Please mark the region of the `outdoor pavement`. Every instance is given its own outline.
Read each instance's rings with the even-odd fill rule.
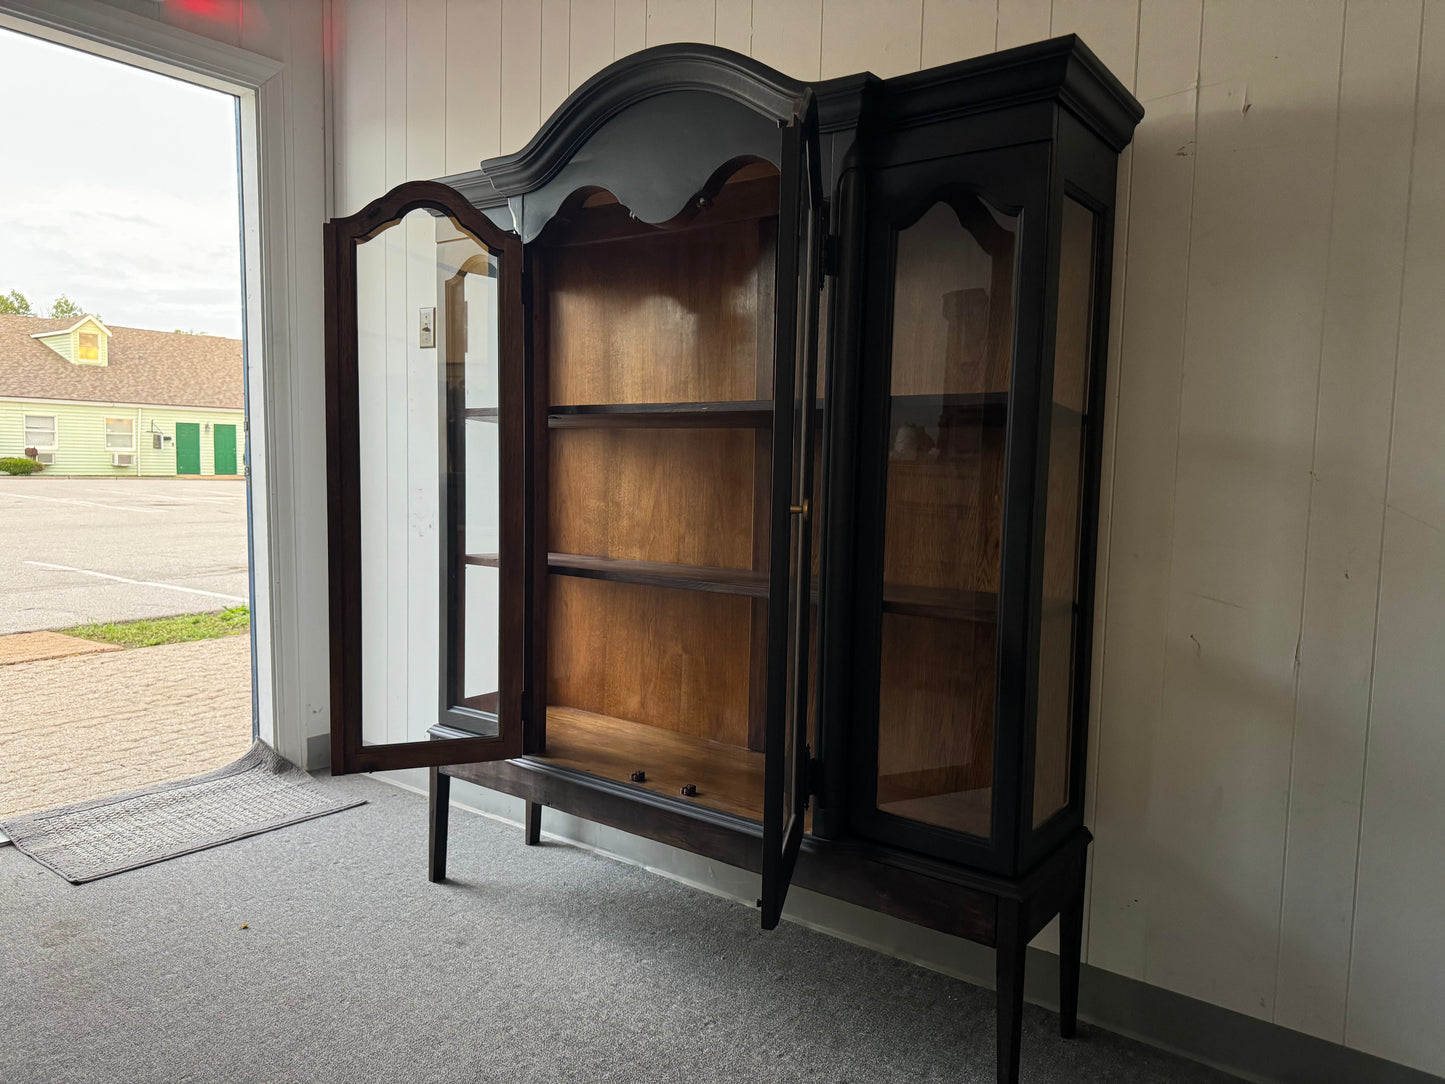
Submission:
[[[0,477],[0,634],[59,628],[95,621],[125,620],[215,610],[248,602],[245,485],[243,481],[175,478],[69,479],[40,477]]]
[[[0,817],[59,806],[211,770],[238,758],[251,744],[252,709],[249,635],[125,650],[37,630],[222,609],[248,601],[245,483],[231,480],[0,478]]]
[[[250,637],[244,634],[215,639],[0,666],[0,817],[65,805],[215,769],[241,756],[251,745]]]

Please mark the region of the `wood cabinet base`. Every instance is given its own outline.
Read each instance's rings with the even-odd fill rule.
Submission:
[[[1075,1035],[1087,848],[1093,837],[1081,827],[1030,872],[1018,878],[999,877],[867,842],[805,838],[794,879],[795,885],[996,949],[998,1080],[1002,1084],[1018,1081],[1026,946],[1055,915],[1060,916],[1060,1032],[1066,1039]],[[450,778],[457,778],[525,800],[524,843],[537,842],[541,809],[545,806],[755,872],[761,867],[761,828],[756,822],[668,799],[629,785],[588,775],[535,758],[448,766],[432,770],[428,867],[433,881],[445,874]]]

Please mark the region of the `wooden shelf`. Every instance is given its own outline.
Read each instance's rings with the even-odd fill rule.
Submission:
[[[934,425],[957,425],[987,423],[1002,423],[1006,421],[1009,396],[1007,392],[984,392],[936,395],[894,395],[890,400],[892,424],[907,423]]]
[[[996,593],[955,589],[885,584],[882,609],[886,613],[937,619],[995,623],[998,615],[998,598]]]
[[[550,428],[617,427],[646,428],[765,428],[771,426],[773,411],[771,400],[725,402],[639,403],[553,406],[549,408],[548,422]]]
[[[546,753],[538,759],[627,784],[633,771],[645,771],[646,781],[635,786],[663,795],[757,820],[761,820],[765,755],[739,747],[574,708],[547,706]],[[697,797],[681,798],[679,790],[688,783],[697,787]]]
[[[552,429],[586,428],[770,428],[773,420],[773,400],[556,405],[549,408],[548,421]],[[819,418],[823,414],[824,404],[819,401],[814,408]]]
[[[911,820],[920,821],[981,838],[989,838],[992,819],[992,788],[982,788],[910,798],[879,804],[880,811]]]
[[[551,553],[549,557],[549,570],[555,574],[686,590],[702,591],[762,598],[768,595],[768,578],[765,572],[743,569],[723,568]]]
[[[765,571],[709,567],[553,553],[549,555],[549,570],[555,574],[676,589],[702,591],[766,599],[768,593],[768,575]],[[998,619],[998,596],[994,592],[884,584],[882,612],[933,619],[993,623]],[[497,554],[471,554],[464,557],[465,563],[498,568]],[[1044,600],[1045,617],[1073,608],[1073,604],[1066,600]],[[818,583],[813,577],[812,600],[817,601]]]
[[[465,408],[464,413],[465,418],[469,420],[477,420],[495,422],[499,421],[499,407],[477,407],[475,408]]]
[[[766,599],[770,590],[767,571],[632,560],[558,553],[548,553],[548,568],[553,574],[682,590],[699,591]],[[500,567],[498,554],[468,554],[463,557],[464,563],[486,567]],[[818,601],[818,578],[813,576],[811,588],[811,602]],[[925,589],[931,594],[938,594],[930,589]]]
[[[944,620],[996,623],[998,616],[998,595],[994,592],[884,584],[882,611],[887,613]],[[1046,598],[1041,602],[1042,617],[1047,618],[1063,615],[1074,611],[1078,606],[1073,600]]]
[[[1006,424],[1009,395],[1006,391],[977,393],[934,395],[899,395],[891,397],[891,424],[921,424],[931,426],[953,426],[977,424]],[[1080,412],[1073,408],[1054,401],[1052,405],[1053,415],[1060,420],[1073,420],[1081,417]]]

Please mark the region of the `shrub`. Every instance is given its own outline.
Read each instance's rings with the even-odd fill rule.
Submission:
[[[10,475],[29,475],[42,470],[42,465],[34,460],[21,457],[0,458],[0,471]]]

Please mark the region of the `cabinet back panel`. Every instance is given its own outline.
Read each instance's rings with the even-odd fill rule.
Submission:
[[[740,429],[569,429],[550,434],[549,550],[560,553],[734,568],[752,568],[756,437],[752,431]]]
[[[996,627],[992,622],[944,620],[885,613],[884,617],[878,741],[879,805],[990,787],[992,782],[994,689]]]
[[[917,458],[889,459],[886,504],[885,581],[889,584],[993,592],[998,590],[1003,489],[1004,427],[998,425],[964,426],[949,438],[951,445],[936,459],[927,451],[916,452]]]
[[[742,747],[748,745],[750,598],[553,575],[549,577],[548,703],[597,713]]]
[[[759,351],[759,342],[771,339],[773,256],[765,238],[773,220],[757,220],[696,227],[589,245],[556,247],[548,252],[548,330],[551,400],[556,405],[754,400],[771,378],[770,351]]]
[[[936,203],[917,223],[899,232],[895,269],[891,388],[893,395],[972,393],[1009,390],[1014,309],[1014,220],[1002,215],[1002,227],[975,198],[959,198],[960,211],[944,202]]]

